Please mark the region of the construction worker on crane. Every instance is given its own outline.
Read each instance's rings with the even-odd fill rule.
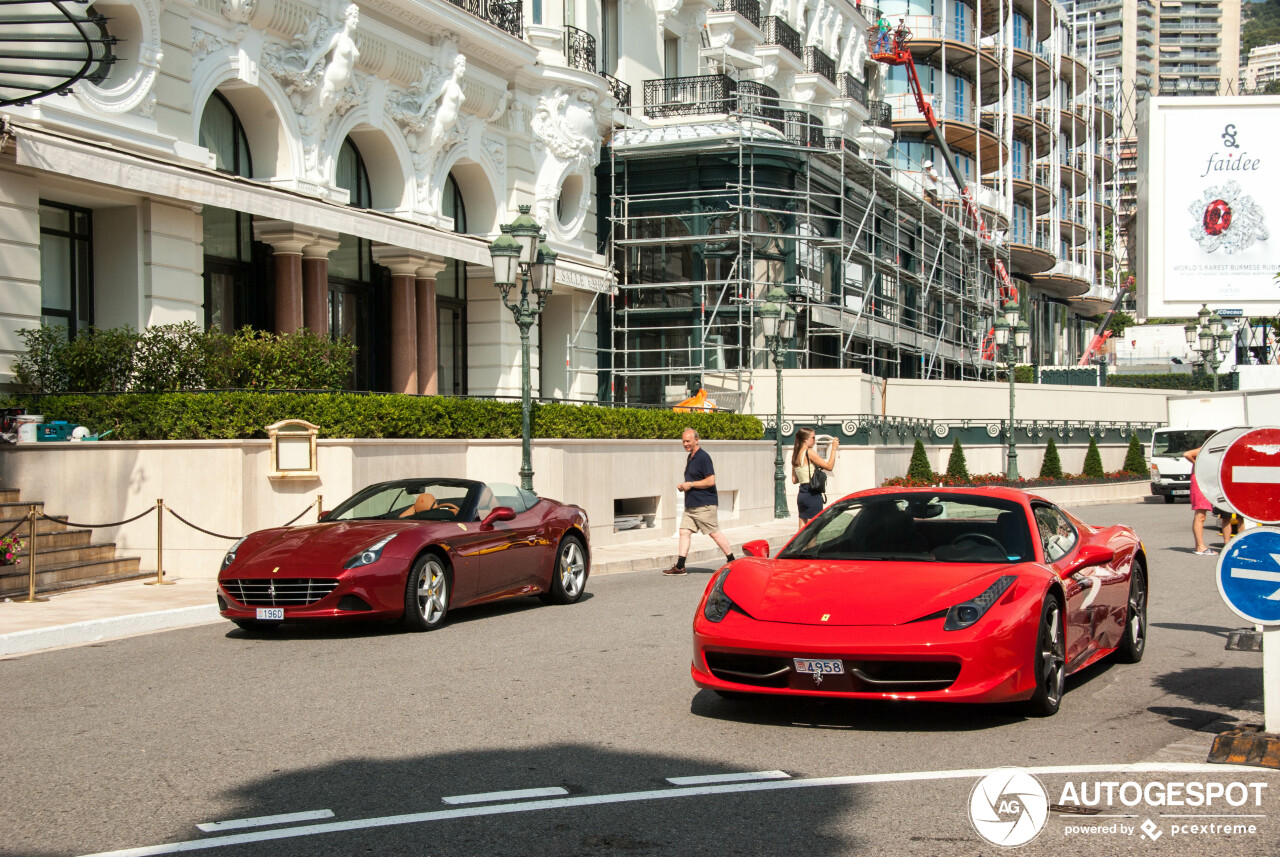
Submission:
[[[904,19],[900,18],[899,24],[894,33],[894,49],[896,53],[902,53],[906,48],[906,46],[911,37],[911,31],[906,27]]]
[[[882,12],[876,22],[877,38],[874,53],[883,54],[888,52],[890,39],[891,27],[890,23]]]

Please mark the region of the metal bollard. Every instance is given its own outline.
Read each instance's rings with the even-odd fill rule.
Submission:
[[[323,494],[318,494],[316,499],[317,515],[317,519],[320,520],[324,514],[323,499]]]
[[[157,575],[155,581],[146,581],[145,585],[172,585],[176,582],[164,579],[163,568],[163,522],[164,502],[162,498],[158,498],[156,502],[157,520]]]
[[[36,557],[37,539],[36,541],[38,517],[34,504],[28,514],[30,521],[30,528],[29,543],[30,547],[29,558],[29,590],[26,598],[16,599],[16,603],[31,603],[48,602],[48,597],[37,597],[35,580],[36,572]]]

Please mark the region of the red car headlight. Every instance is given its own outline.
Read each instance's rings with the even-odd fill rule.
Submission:
[[[718,574],[707,597],[703,612],[706,619],[714,623],[721,622],[735,606],[731,599],[724,593],[723,587],[729,573],[728,567]]]
[[[350,569],[360,567],[374,563],[379,559],[383,550],[390,541],[395,538],[395,533],[375,543],[347,561],[344,565],[344,569]]]
[[[1016,580],[1015,575],[1007,575],[999,578],[986,590],[975,598],[952,607],[947,611],[943,629],[948,631],[959,630],[970,627],[978,621],[999,598]]]

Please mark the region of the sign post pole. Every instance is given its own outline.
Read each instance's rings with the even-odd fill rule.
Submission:
[[[1280,675],[1280,625],[1268,625],[1263,627],[1263,675],[1264,731],[1273,734],[1280,734],[1280,683],[1276,680]]]

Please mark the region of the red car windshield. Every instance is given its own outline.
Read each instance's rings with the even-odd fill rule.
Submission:
[[[340,504],[326,519],[330,521],[343,520],[396,519],[403,518],[416,520],[457,521],[474,486],[452,480],[420,480],[411,482],[382,483],[368,488]]]
[[[917,493],[900,495],[877,495],[840,501],[824,511],[778,555],[779,559],[824,559],[1006,564],[1033,559],[1029,527],[1024,509],[1013,501],[970,495]]]

